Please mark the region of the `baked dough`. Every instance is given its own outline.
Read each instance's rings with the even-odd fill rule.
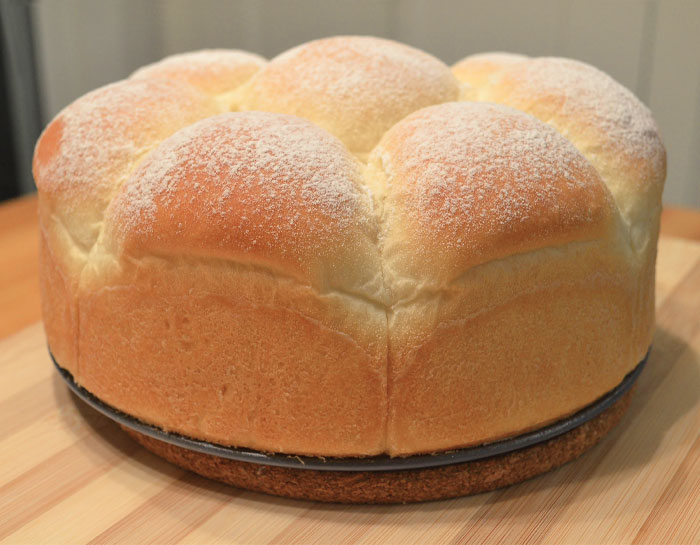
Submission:
[[[478,54],[450,67],[424,52],[392,41],[366,37],[336,37],[303,44],[269,61],[245,52],[216,50],[179,55],[139,70],[130,78],[88,93],[63,110],[47,127],[35,148],[34,173],[39,193],[42,303],[47,339],[54,356],[79,384],[111,406],[164,429],[212,442],[267,451],[323,456],[407,455],[469,446],[519,434],[569,415],[611,390],[642,359],[650,344],[654,321],[654,268],[666,154],[650,112],[628,91],[597,69],[574,60],[501,54]]]

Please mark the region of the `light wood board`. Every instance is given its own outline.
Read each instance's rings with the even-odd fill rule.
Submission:
[[[238,490],[188,473],[166,463],[135,444],[116,426],[75,399],[54,370],[47,353],[41,324],[34,324],[0,343],[0,543],[403,543],[700,543],[700,243],[661,238],[657,278],[657,332],[651,356],[626,417],[604,441],[576,461],[553,472],[506,489],[467,498],[403,506],[339,506],[288,500]]]

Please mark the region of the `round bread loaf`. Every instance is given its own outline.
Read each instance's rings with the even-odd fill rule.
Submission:
[[[212,442],[267,451],[322,456],[408,455],[470,446],[520,434],[572,414],[614,388],[648,351],[654,322],[654,267],[666,154],[650,113],[632,94],[602,72],[573,60],[490,53],[467,58],[450,69],[434,57],[402,44],[370,37],[336,37],[303,44],[268,62],[250,53],[216,50],[175,56],[137,71],[131,78],[99,89],[70,104],[48,125],[37,145],[33,166],[40,202],[42,301],[47,340],[56,359],[80,385],[113,407],[163,429]]]

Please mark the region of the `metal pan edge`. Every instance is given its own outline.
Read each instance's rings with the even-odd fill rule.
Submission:
[[[242,448],[223,446],[169,432],[143,422],[105,403],[76,383],[71,373],[61,367],[49,350],[52,360],[60,375],[74,394],[94,409],[116,422],[137,432],[186,449],[227,459],[257,464],[290,468],[329,471],[390,471],[423,469],[474,461],[503,454],[535,445],[563,434],[596,417],[617,402],[633,385],[641,373],[649,357],[649,351],[640,363],[624,378],[620,384],[599,399],[570,416],[542,428],[513,437],[483,445],[430,454],[423,454],[404,457],[392,457],[385,455],[362,458],[329,458],[268,453]]]

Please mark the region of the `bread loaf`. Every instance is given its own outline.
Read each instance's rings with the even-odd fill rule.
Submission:
[[[88,93],[63,110],[47,127],[35,148],[34,175],[39,192],[42,303],[47,340],[56,359],[80,385],[113,407],[166,430],[217,443],[274,452],[327,456],[409,455],[481,444],[547,425],[580,409],[615,387],[649,350],[654,321],[654,267],[666,154],[650,112],[628,91],[597,69],[573,60],[490,53],[468,57],[451,69],[429,54],[396,42],[368,37],[335,37],[301,45],[267,62],[247,52],[217,50],[178,55],[141,69],[130,78]]]

